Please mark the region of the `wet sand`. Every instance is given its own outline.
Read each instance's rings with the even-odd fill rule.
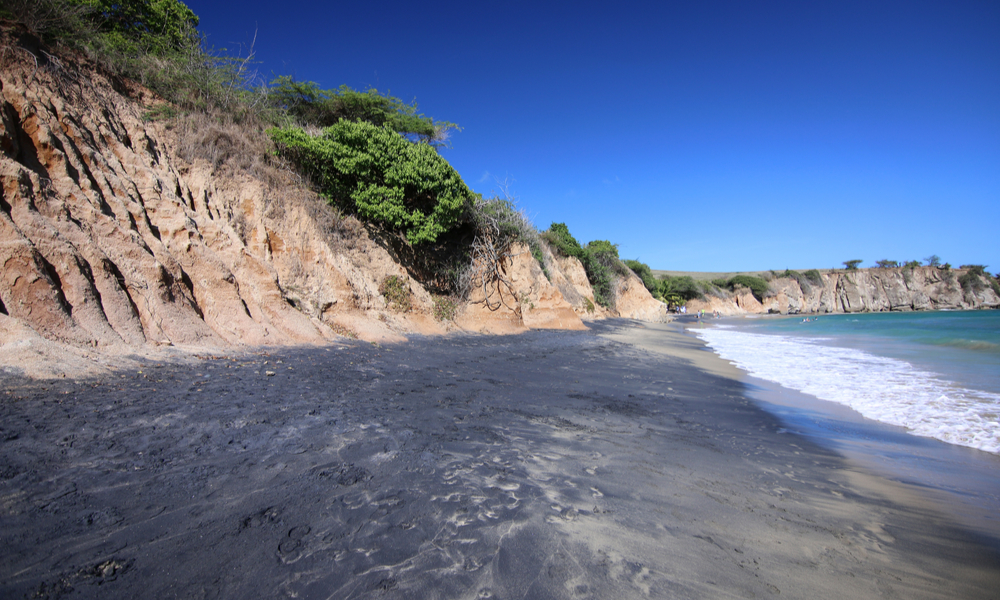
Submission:
[[[506,337],[459,336],[378,347],[366,343],[232,355],[173,365],[151,364],[104,379],[35,383],[7,378],[0,389],[0,598],[54,598],[729,598],[787,596],[799,598],[996,598],[1000,592],[1000,540],[959,526],[907,487],[869,474],[836,454],[784,428],[777,418],[757,407],[728,366],[685,336],[627,321],[594,323],[590,332],[538,332]]]

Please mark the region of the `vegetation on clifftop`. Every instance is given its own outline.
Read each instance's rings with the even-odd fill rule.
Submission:
[[[628,268],[619,258],[617,245],[605,240],[594,240],[583,246],[573,237],[565,223],[552,223],[547,231],[541,233],[542,237],[554,251],[563,256],[577,258],[583,266],[594,294],[594,300],[602,306],[610,307],[614,305],[615,282],[628,273]]]
[[[317,135],[310,135],[300,128],[274,128],[268,132],[282,149],[318,186],[328,200],[353,210],[363,219],[403,231],[411,244],[434,242],[442,233],[456,226],[475,196],[454,169],[428,144],[410,142],[393,129],[388,122],[380,126],[364,121],[350,121],[343,118]]]

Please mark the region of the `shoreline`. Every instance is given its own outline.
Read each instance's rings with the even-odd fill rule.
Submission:
[[[904,427],[889,424],[866,417],[848,406],[812,396],[754,376],[737,368],[740,378],[748,387],[748,393],[765,409],[784,420],[790,430],[815,440],[819,444],[830,448],[878,476],[900,483],[932,500],[944,511],[973,531],[981,531],[1000,540],[1000,487],[997,483],[997,476],[1000,472],[1000,456],[989,452],[914,434]],[[689,325],[684,332],[702,343]],[[730,363],[713,352],[713,356]]]
[[[675,332],[663,339],[657,329],[676,327],[618,320],[590,324],[590,332],[533,331],[518,336],[419,338],[397,345],[348,344],[326,348],[285,348],[205,359],[186,365],[152,364],[98,379],[4,384],[0,405],[0,497],[4,512],[0,590],[4,596],[75,594],[82,597],[296,595],[303,598],[429,597],[743,597],[782,594],[803,597],[991,598],[1000,585],[1000,543],[966,530],[904,486],[869,474],[830,450],[792,432],[750,398],[734,367]]]

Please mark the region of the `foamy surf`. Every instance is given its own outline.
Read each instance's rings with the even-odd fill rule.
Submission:
[[[957,385],[938,374],[917,368],[905,361],[871,354],[862,350],[824,345],[820,338],[797,337],[749,333],[729,327],[697,329],[695,333],[723,358],[731,361],[749,374],[816,397],[848,406],[868,418],[906,428],[913,434],[1000,454],[1000,395]]]

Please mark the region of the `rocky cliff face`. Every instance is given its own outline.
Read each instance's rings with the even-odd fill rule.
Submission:
[[[184,141],[180,132],[142,118],[156,99],[139,88],[124,96],[98,72],[74,72],[65,67],[33,70],[29,65],[7,65],[0,80],[3,118],[0,127],[0,262],[3,266],[0,294],[5,312],[49,339],[92,346],[274,344],[319,342],[349,331],[371,338],[392,337],[394,330],[420,328],[411,317],[390,314],[378,284],[388,274],[410,279],[386,251],[371,242],[357,223],[340,217],[294,183],[292,174],[270,168],[271,182],[255,176],[248,170],[199,157],[181,159],[181,145],[197,134],[210,151],[240,133],[207,120]],[[410,283],[417,309],[430,309],[432,299],[420,286]],[[382,311],[387,316],[359,323],[359,316]]]
[[[340,215],[299,184],[294,173],[263,161],[267,148],[240,129],[197,116],[154,122],[146,117],[161,102],[146,90],[66,60],[39,64],[5,32],[0,85],[0,344],[25,343],[28,338],[123,351],[143,347],[178,345],[197,347],[321,343],[345,334],[373,341],[401,339],[406,332],[439,333],[455,327],[486,331],[541,327],[580,328],[581,317],[608,313],[587,308],[582,298],[593,297],[580,266],[548,256],[551,285],[529,253],[520,253],[509,267],[515,278],[519,301],[484,314],[474,297],[453,324],[434,320],[432,296],[352,218]],[[411,310],[395,310],[379,290],[388,275],[400,278],[411,293]],[[622,315],[653,317],[656,301],[629,291]],[[562,295],[573,288],[571,302]]]
[[[731,298],[711,298],[690,303],[689,308],[733,314],[777,312],[784,313],[842,313],[958,309],[1000,308],[1000,299],[985,278],[977,278],[979,283],[963,286],[960,280],[968,271],[960,269],[945,270],[934,267],[867,269],[834,272],[823,275],[821,284],[806,280],[801,283],[792,278],[776,278],[769,283],[769,292],[762,303],[746,291]]]

